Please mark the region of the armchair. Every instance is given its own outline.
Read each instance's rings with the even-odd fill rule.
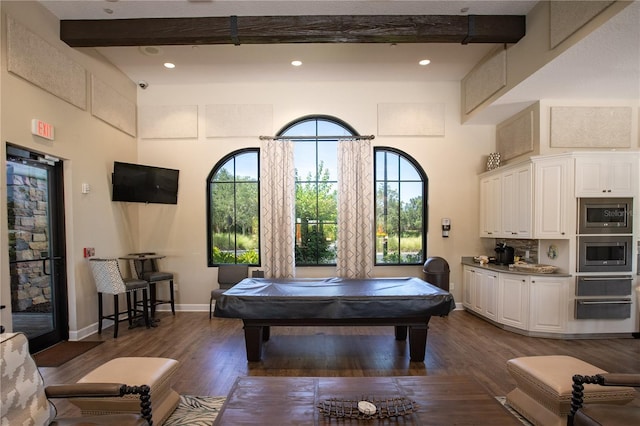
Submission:
[[[90,383],[44,386],[44,382],[35,363],[28,350],[28,341],[24,333],[6,333],[0,335],[0,347],[1,363],[0,380],[3,384],[0,388],[0,424],[17,425],[27,424],[60,426],[81,425],[102,425],[139,426],[152,425],[152,415],[149,385],[129,386],[124,384],[104,383]],[[128,394],[140,394],[140,414],[121,414],[90,417],[64,418],[56,418],[55,407],[48,398],[101,397],[121,397]]]
[[[635,406],[631,403],[624,405],[597,403],[590,403],[583,405],[583,392],[585,384],[594,384],[602,386],[613,386],[640,387],[640,374],[618,374],[605,373],[592,376],[573,375],[573,380],[571,404],[571,410],[568,417],[568,426],[596,426],[600,425],[617,426],[636,425],[640,424],[640,406]]]

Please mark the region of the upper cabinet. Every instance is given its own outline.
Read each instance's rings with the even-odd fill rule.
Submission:
[[[569,239],[576,235],[576,209],[577,197],[638,197],[639,183],[640,152],[634,151],[620,152],[581,152],[552,155],[534,156],[530,160],[513,165],[507,165],[480,176],[481,225],[480,236],[491,238],[508,238]]]
[[[569,211],[573,206],[572,184],[573,180],[572,169],[573,162],[571,158],[563,157],[537,157],[534,162],[535,186],[534,184],[535,214],[534,237],[540,239],[567,239],[574,233],[570,229],[576,229],[571,227],[573,210]]]
[[[504,172],[502,176],[502,231],[504,237],[513,238],[530,238],[532,234],[532,164],[526,164]]]
[[[575,197],[614,197],[627,196],[632,197],[636,195],[638,182],[637,157],[635,153],[614,153],[603,153],[576,156]]]
[[[533,202],[532,197],[532,167],[529,162],[515,167],[507,167],[488,174],[480,179],[480,198],[481,202],[480,213],[481,228],[480,237],[501,238],[531,238],[531,222]]]
[[[502,183],[501,174],[490,174],[492,175],[481,178],[480,183],[480,237],[486,237],[496,238],[501,236],[502,206]]]

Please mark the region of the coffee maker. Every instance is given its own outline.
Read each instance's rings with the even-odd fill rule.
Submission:
[[[497,244],[495,249],[496,255],[496,264],[501,265],[509,265],[514,263],[514,248],[506,245],[507,244],[503,242]]]

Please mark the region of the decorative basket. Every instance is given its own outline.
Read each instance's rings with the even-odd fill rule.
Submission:
[[[518,263],[514,264],[515,271],[532,273],[549,274],[555,272],[557,269],[557,267],[551,265],[535,264],[523,264]]]
[[[396,418],[413,414],[418,410],[418,403],[405,397],[379,397],[363,396],[358,399],[349,399],[333,398],[322,401],[318,404],[318,408],[321,414],[325,417],[343,419],[351,419],[364,420],[379,419]],[[365,414],[358,410],[358,401],[366,401],[376,405],[376,412],[372,414]]]
[[[493,170],[499,167],[500,165],[501,158],[500,153],[496,152],[495,153],[491,153],[488,155],[487,162],[487,169],[488,171]]]

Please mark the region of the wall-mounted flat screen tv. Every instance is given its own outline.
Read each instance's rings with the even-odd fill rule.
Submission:
[[[177,204],[179,170],[120,162],[115,161],[114,164],[114,169],[112,177],[113,190],[112,195],[112,201],[136,202],[143,203]]]

